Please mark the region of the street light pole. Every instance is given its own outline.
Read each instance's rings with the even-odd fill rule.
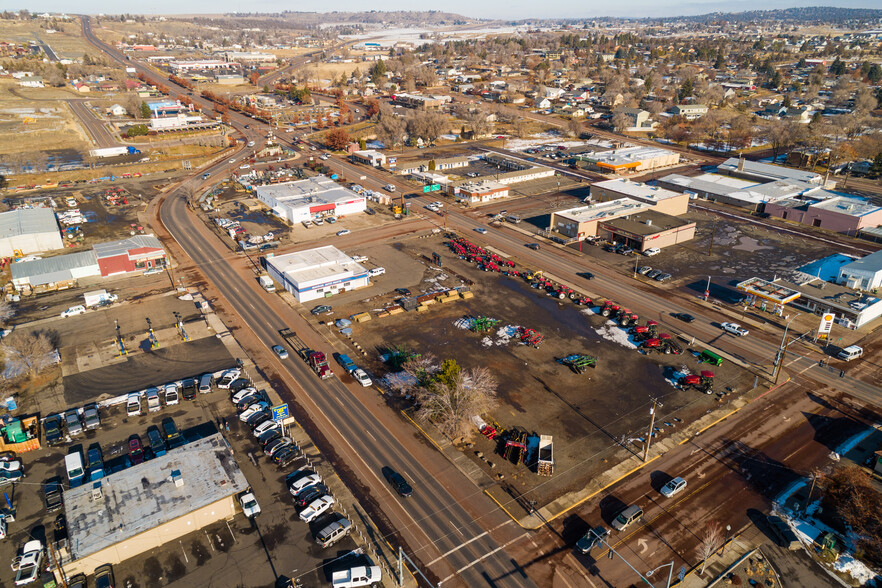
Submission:
[[[652,434],[654,426],[655,415],[657,403],[657,399],[653,399],[653,403],[652,407],[650,411],[651,415],[651,420],[646,442],[645,447],[643,458],[643,462],[647,462],[650,447]]]
[[[726,544],[727,543],[729,534],[731,530],[731,525],[727,524],[725,528],[726,532],[721,552],[721,556],[725,554]]]
[[[665,564],[647,572],[646,575],[647,578],[651,577],[655,572],[666,567],[669,567],[669,573],[666,584],[665,588],[670,588],[671,584],[674,561],[672,561],[667,564]]]

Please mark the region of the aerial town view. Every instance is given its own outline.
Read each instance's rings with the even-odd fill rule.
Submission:
[[[77,5],[50,0],[0,8],[0,562],[0,587],[47,588],[525,588],[882,587],[882,6],[874,2],[650,2],[452,3],[439,6],[396,0],[372,7],[346,0],[310,7],[271,0],[256,7],[233,1],[131,5],[92,0]]]

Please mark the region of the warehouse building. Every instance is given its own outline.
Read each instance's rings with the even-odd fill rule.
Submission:
[[[882,225],[882,208],[871,203],[868,199],[829,191],[818,188],[797,197],[788,198],[766,203],[763,211],[770,216],[792,221],[849,235],[856,235],[862,229],[876,227]]]
[[[650,248],[662,248],[694,239],[696,223],[657,211],[652,204],[625,198],[595,203],[566,210],[551,212],[551,225],[547,232],[548,236],[566,242],[574,242],[597,236],[618,243],[623,243],[632,248],[641,252]]]
[[[862,258],[853,261],[841,267],[836,280],[838,284],[844,285],[849,288],[870,291],[882,287],[882,251],[878,251]]]
[[[678,164],[680,160],[680,153],[653,147],[634,146],[604,151],[579,154],[573,158],[578,162],[582,162],[590,169],[607,173],[619,173],[651,170]]]
[[[729,158],[717,167],[717,173],[747,180],[752,180],[759,183],[766,183],[781,180],[793,180],[818,185],[824,185],[824,176],[812,171],[794,169],[781,166],[750,161],[740,158]],[[835,182],[827,187],[834,188]]]
[[[137,235],[122,240],[95,244],[93,248],[100,269],[100,273],[103,277],[157,268],[164,268],[166,264],[166,254],[159,240],[154,235]]]
[[[18,262],[11,265],[13,284],[18,290],[43,286],[60,286],[65,284],[74,285],[77,279],[99,275],[105,277],[166,267],[166,254],[157,238],[152,235],[137,235],[126,239],[103,243],[95,244],[91,250],[57,256],[44,259]]]
[[[394,104],[410,108],[427,110],[433,108],[438,108],[443,105],[451,102],[451,97],[446,95],[425,95],[402,93],[398,93],[391,96],[392,102]]]
[[[238,467],[230,448],[220,434],[216,433],[170,451],[165,455],[111,474],[99,481],[66,490],[63,495],[72,562],[65,564],[66,574],[91,573],[102,564],[117,564],[134,556],[167,544],[174,540],[218,521],[234,517],[236,513],[236,495],[248,488],[248,482]]]
[[[369,282],[368,270],[332,245],[314,249],[266,258],[266,267],[268,275],[276,282],[280,284],[301,303],[332,296],[338,293],[368,286]]]
[[[56,217],[52,209],[46,208],[33,208],[31,209],[21,209],[0,213],[0,257],[13,257],[16,251],[26,254],[56,250],[64,247]]]
[[[270,208],[277,215],[292,223],[301,222],[323,217],[361,213],[366,209],[366,198],[338,184],[326,176],[317,176],[308,179],[262,186],[255,186],[253,190],[258,200]]]
[[[350,155],[350,159],[354,162],[372,166],[373,167],[381,167],[386,165],[386,156],[378,151],[370,149],[372,150],[363,150],[355,151]]]
[[[628,180],[629,179],[622,178],[603,181],[592,184],[590,188],[590,197],[592,201],[603,202],[625,197],[639,202],[643,202],[651,205],[655,211],[675,216],[685,214],[688,210],[689,198],[687,194]]]

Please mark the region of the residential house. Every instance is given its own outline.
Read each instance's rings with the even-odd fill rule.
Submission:
[[[697,119],[705,115],[708,110],[708,106],[699,104],[682,104],[673,106],[670,111],[674,116],[679,116],[689,121]]]
[[[127,110],[122,106],[118,104],[113,104],[112,106],[106,109],[106,113],[113,116],[124,116],[127,114]]]
[[[38,88],[44,88],[43,78],[40,76],[29,76],[27,77],[23,77],[19,79],[19,85],[23,87]]]
[[[650,113],[644,109],[623,107],[614,109],[614,115],[619,114],[624,114],[628,120],[628,125],[624,130],[633,132],[648,131],[654,130],[659,123],[650,120]]]

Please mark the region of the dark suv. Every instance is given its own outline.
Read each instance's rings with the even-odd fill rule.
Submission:
[[[184,400],[194,400],[196,397],[198,388],[198,384],[195,378],[187,378],[182,381],[181,394]]]

